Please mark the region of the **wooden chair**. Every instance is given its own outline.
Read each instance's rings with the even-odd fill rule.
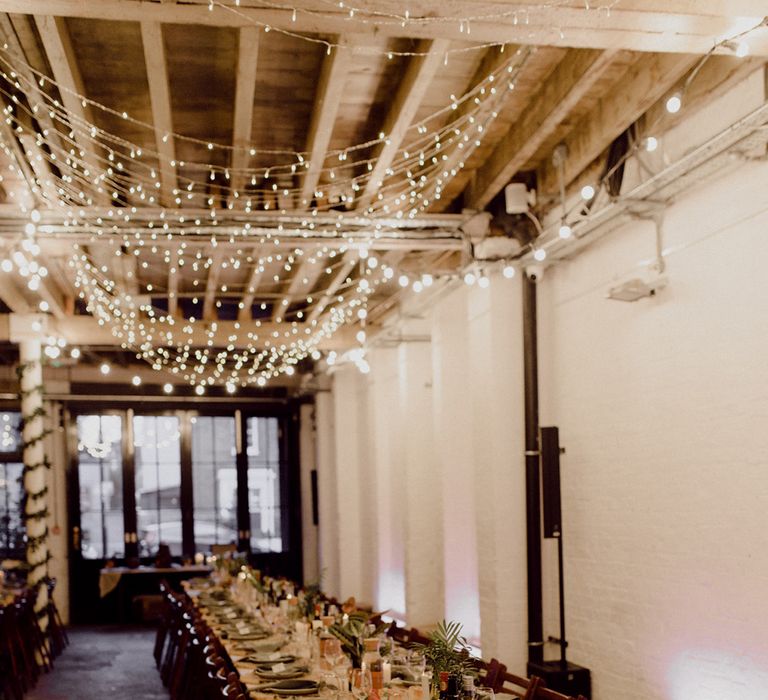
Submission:
[[[553,690],[546,688],[544,680],[537,676],[526,678],[508,672],[505,665],[501,664],[497,661],[499,665],[498,670],[493,688],[495,693],[507,694],[522,700],[587,700],[582,696],[568,696]]]

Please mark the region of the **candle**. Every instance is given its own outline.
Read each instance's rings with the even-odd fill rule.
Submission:
[[[194,555],[194,561],[196,565],[201,565],[203,564],[205,560],[205,555],[201,552],[199,552]]]
[[[382,681],[385,685],[391,683],[391,662],[384,660],[382,667]]]

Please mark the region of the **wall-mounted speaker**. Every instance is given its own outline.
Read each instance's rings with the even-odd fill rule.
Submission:
[[[542,478],[542,493],[543,529],[545,538],[559,538],[562,530],[560,482],[560,456],[559,431],[557,427],[541,427],[539,437],[539,447]]]

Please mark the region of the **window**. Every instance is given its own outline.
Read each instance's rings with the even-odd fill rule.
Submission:
[[[192,426],[192,464],[194,537],[196,550],[207,550],[211,544],[222,544],[237,543],[237,479],[235,421],[234,417],[193,416],[191,420]]]
[[[277,418],[251,417],[247,420],[248,506],[250,516],[251,548],[254,552],[283,552],[280,466],[279,435]]]
[[[135,416],[133,420],[136,515],[140,556],[155,556],[160,543],[167,544],[173,556],[180,556],[182,551],[181,470],[180,434],[180,419],[176,416]]]
[[[135,558],[154,559],[161,543],[168,546],[173,557],[191,556],[195,551],[207,551],[214,544],[235,544],[254,553],[292,554],[289,538],[289,502],[288,465],[281,451],[283,444],[279,417],[243,417],[239,414],[200,415],[197,411],[185,410],[155,414],[110,410],[100,413],[76,413],[70,424],[73,455],[71,476],[76,495],[72,522],[80,528],[80,554],[83,560]],[[0,514],[3,518],[0,546],[6,546],[6,531],[14,528],[20,516],[6,515],[20,499],[4,489],[0,489]],[[12,480],[15,474],[12,460],[0,467],[0,486]],[[250,528],[250,542],[244,542],[239,534]],[[13,440],[12,432],[6,431],[5,442]]]
[[[98,559],[122,556],[124,536],[123,508],[122,419],[117,415],[82,415],[77,417],[79,497],[80,504],[81,554],[85,559]]]
[[[22,448],[20,430],[20,413],[4,411],[0,415],[0,558],[23,558],[25,550],[24,540],[25,528],[22,515],[23,475]]]

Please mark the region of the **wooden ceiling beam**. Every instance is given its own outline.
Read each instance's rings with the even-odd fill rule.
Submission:
[[[412,57],[391,104],[390,108],[381,130],[387,138],[377,149],[373,157],[376,161],[365,185],[357,200],[356,207],[358,211],[366,210],[371,204],[386,178],[386,174],[392,163],[401,145],[423,99],[445,57],[449,44],[448,40],[436,40],[429,42],[422,42],[418,50],[424,54]]]
[[[237,321],[227,321],[219,320],[212,338],[209,338],[208,329],[204,324],[197,324],[192,337],[192,345],[196,347],[207,347],[210,339],[215,347],[226,347],[230,344],[239,349],[245,348],[252,344],[259,346],[261,341],[275,341],[275,333],[283,339],[287,333],[287,341],[311,338],[314,327],[310,324],[255,322],[246,329]],[[64,319],[50,318],[47,327],[49,333],[58,337],[63,337],[71,346],[90,347],[120,348],[121,340],[113,335],[109,327],[105,325],[100,325],[96,319],[90,316],[69,316]],[[331,338],[324,338],[319,344],[320,349],[344,349],[356,346],[354,328],[340,328]],[[9,316],[0,314],[0,342],[10,341],[8,324],[1,321]],[[19,300],[19,310],[13,313],[27,313],[34,311],[23,298]],[[0,276],[0,296],[9,308],[11,307],[3,294],[6,290],[5,284],[7,277]],[[28,305],[23,309],[23,302]]]
[[[293,4],[300,10],[294,15],[293,8],[228,8],[216,6],[211,12],[207,2],[178,4],[124,0],[101,0],[94,2],[74,0],[0,0],[0,10],[25,14],[29,13],[123,21],[144,21],[236,27],[267,26],[296,32],[326,35],[357,31],[373,37],[401,37],[415,39],[442,39],[465,42],[469,39],[479,43],[511,43],[582,48],[620,49],[649,52],[707,53],[718,38],[737,34],[759,23],[766,13],[763,0],[738,0],[734,2],[706,3],[693,0],[653,0],[650,8],[641,0],[627,4],[623,1],[606,13],[597,3],[588,10],[583,5],[535,5],[528,0],[482,3],[482,11],[489,19],[473,21],[470,28],[461,27],[457,21],[447,21],[455,16],[453,5],[442,0],[423,0],[409,7],[411,14],[434,18],[445,17],[446,21],[373,23],[362,11],[351,18],[346,10],[328,11],[328,4],[310,0],[295,0]],[[749,40],[753,55],[768,55],[768,33],[762,30]],[[361,7],[375,7],[374,0],[360,0]]]
[[[143,21],[140,24],[151,106],[155,130],[156,148],[158,154],[162,204],[169,207],[174,207],[178,185],[174,139],[168,73],[161,26],[159,22]]]
[[[91,138],[82,134],[86,123],[95,123],[89,109],[77,95],[85,95],[84,83],[80,74],[67,28],[63,18],[50,16],[35,15],[36,25],[55,79],[59,85],[61,99],[67,112],[74,121],[73,126],[81,130],[75,132],[75,140],[83,153],[83,162],[89,173],[87,178],[93,189],[93,198],[96,203],[106,204],[110,199],[97,179],[101,169],[98,164],[98,153],[96,145]],[[41,9],[36,5],[35,10]]]
[[[167,294],[167,299],[168,315],[175,318],[178,314],[179,278],[181,274],[178,265],[178,258],[177,261],[169,265],[168,271]]]
[[[224,257],[222,251],[215,251],[211,257],[211,262],[209,267],[204,298],[202,316],[203,320],[216,320],[215,304],[218,287],[218,283]]]
[[[522,118],[511,125],[507,133],[481,168],[476,171],[467,191],[466,203],[469,208],[483,209],[491,200],[531,158],[605,73],[617,55],[614,51],[574,51],[567,53],[547,80],[530,100],[528,109],[523,113]]]
[[[254,262],[246,284],[238,313],[238,321],[252,321],[252,315],[251,311],[254,301],[256,293],[260,285],[261,279],[264,273],[263,269],[260,269],[260,261],[258,256],[260,249],[258,246],[253,249],[252,255]]]
[[[309,158],[309,166],[303,180],[301,196],[302,207],[308,207],[313,199],[319,182],[325,159],[346,84],[356,44],[362,40],[355,38],[341,36],[338,40],[338,45],[324,58],[318,83],[306,147]]]
[[[292,278],[286,293],[273,305],[272,320],[276,322],[284,320],[285,314],[292,304],[301,296],[306,297],[310,293],[326,266],[326,258],[317,258],[313,257],[319,251],[314,251],[310,253],[305,253]]]
[[[8,15],[0,12],[0,26],[11,53],[23,59],[25,63],[20,63],[15,69],[23,79],[25,87],[27,88],[26,97],[35,119],[43,133],[45,140],[60,151],[64,150],[58,129],[47,108],[45,98],[39,86],[38,79],[32,70],[25,64],[33,64],[34,62],[25,50],[23,37],[19,36],[19,26],[24,27],[23,35],[29,35],[34,31],[28,16],[16,16],[15,21]]]
[[[63,294],[58,290],[49,278],[42,278],[37,292],[38,296],[48,304],[49,310],[57,319],[64,319],[68,317],[67,308],[67,304]]]
[[[0,298],[11,311],[15,313],[27,313],[33,310],[32,305],[30,304],[17,284],[12,274],[3,272],[0,275]]]
[[[674,54],[659,54],[650,56],[642,56],[618,82],[619,89],[613,90],[598,101],[595,105],[580,121],[564,141],[566,148],[566,157],[563,169],[565,184],[569,184],[605,150],[611,142],[637,120],[672,88],[678,80],[692,68],[699,59],[695,56]],[[538,191],[545,197],[558,191],[558,173],[549,158],[538,170]]]
[[[348,250],[342,258],[340,268],[332,278],[321,298],[312,308],[307,315],[306,321],[311,322],[318,319],[327,306],[331,303],[338,290],[359,263],[359,255],[357,251],[352,250]]]
[[[260,31],[259,27],[243,27],[239,30],[238,43],[238,54],[236,70],[234,115],[233,124],[233,148],[231,160],[230,186],[233,193],[241,191],[246,183],[245,172],[249,163],[249,147],[252,133],[255,87],[257,73]]]

